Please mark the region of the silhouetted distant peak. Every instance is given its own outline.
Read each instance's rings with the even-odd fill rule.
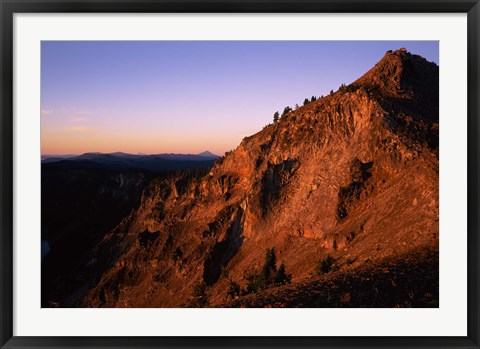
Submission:
[[[198,155],[199,156],[211,158],[218,158],[219,156],[214,154],[207,150],[207,151],[202,152],[196,155]]]
[[[114,152],[112,153],[108,153],[108,155],[121,156],[130,156],[135,154],[126,153],[122,152]]]
[[[84,153],[74,158],[77,159],[86,159],[97,158],[102,156],[106,154],[104,154],[100,152],[86,152],[88,153]]]

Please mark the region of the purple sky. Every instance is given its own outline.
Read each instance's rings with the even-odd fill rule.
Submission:
[[[404,48],[438,64],[438,41],[380,42],[376,41],[176,41],[110,42],[106,41],[42,41],[41,89],[42,154],[77,154],[94,151],[105,152],[123,151],[133,153],[198,153],[207,149],[220,155],[236,147],[243,137],[255,133],[271,121],[274,111],[282,111],[285,106],[301,105],[305,97],[325,95],[332,89],[337,90],[340,84],[354,81],[369,69],[390,49]]]

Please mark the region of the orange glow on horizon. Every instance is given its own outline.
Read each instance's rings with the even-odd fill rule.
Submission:
[[[105,153],[116,152],[153,154],[166,153],[189,153],[196,154],[207,150],[218,155],[222,155],[226,152],[237,147],[244,136],[240,135],[234,138],[220,133],[214,137],[210,135],[194,134],[194,132],[186,132],[181,136],[174,134],[168,135],[151,132],[146,133],[110,132],[98,129],[80,126],[75,126],[58,130],[46,129],[42,130],[41,153],[45,155],[80,154],[91,152],[100,152]]]

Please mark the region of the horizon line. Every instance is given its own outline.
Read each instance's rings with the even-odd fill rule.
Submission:
[[[120,154],[118,153],[129,155],[136,155],[140,156],[145,155],[199,155],[203,153],[209,153],[216,156],[222,156],[208,150],[204,150],[197,153],[166,152],[160,153],[144,153],[142,152],[132,153],[121,151],[102,152],[96,151],[90,151],[79,153],[67,153],[47,154],[43,154],[42,152],[41,156],[78,156],[88,154],[102,154],[106,155],[111,154]]]

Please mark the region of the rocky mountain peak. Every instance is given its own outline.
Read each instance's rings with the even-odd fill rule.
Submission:
[[[369,71],[349,86],[342,86],[338,91],[286,113],[279,121],[244,139],[236,149],[226,154],[204,176],[185,173],[158,180],[145,190],[139,209],[123,220],[96,248],[93,256],[99,277],[91,283],[88,291],[80,301],[80,306],[109,307],[183,307],[199,285],[207,287],[211,306],[221,305],[227,300],[230,287],[235,284],[248,292],[248,285],[262,267],[262,260],[267,249],[275,249],[278,262],[284,264],[294,285],[314,277],[319,262],[333,258],[340,273],[360,268],[371,268],[372,263],[386,258],[401,259],[403,254],[438,248],[438,66],[403,49],[389,52]]]
[[[376,65],[360,78],[352,84],[373,89],[377,89],[384,97],[406,98],[410,98],[417,93],[426,93],[427,88],[431,94],[432,83],[433,79],[438,87],[438,67],[435,63],[429,62],[421,56],[409,53],[405,48],[394,51],[388,51],[385,55]],[[436,93],[438,97],[438,89]]]

